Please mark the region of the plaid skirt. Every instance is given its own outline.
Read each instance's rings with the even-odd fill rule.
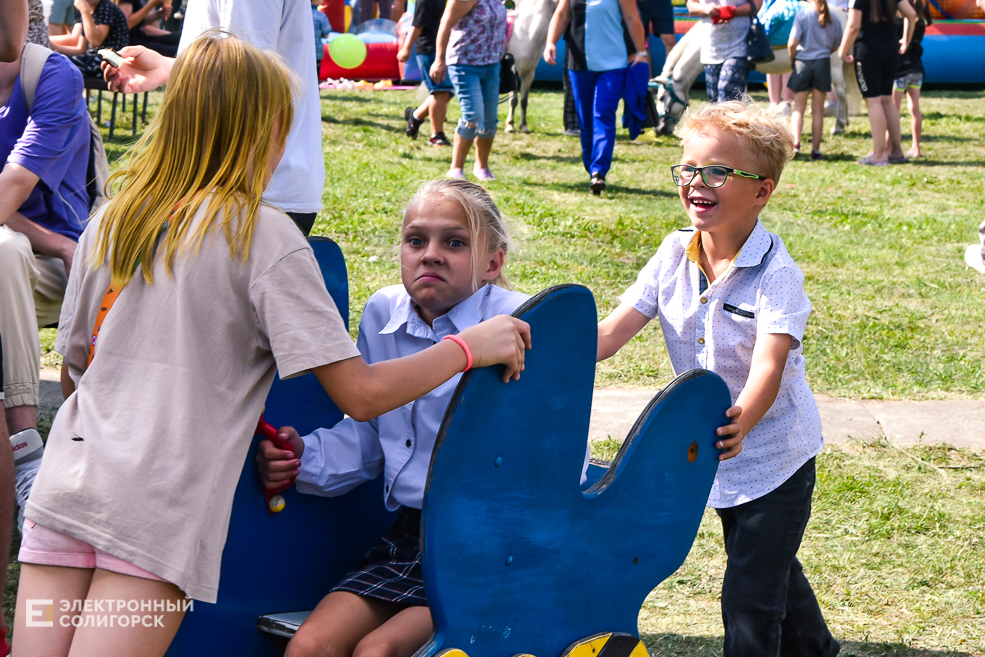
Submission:
[[[332,591],[345,591],[360,595],[412,606],[424,606],[428,604],[425,595],[421,562],[420,539],[420,510],[404,507],[400,512],[393,526],[385,533],[380,542],[367,553],[361,562],[334,587]]]

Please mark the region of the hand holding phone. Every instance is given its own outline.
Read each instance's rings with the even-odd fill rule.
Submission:
[[[124,60],[122,56],[110,49],[101,49],[97,51],[103,61],[107,62],[111,66],[118,69],[123,64]]]

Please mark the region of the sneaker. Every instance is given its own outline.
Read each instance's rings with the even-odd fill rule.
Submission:
[[[430,144],[437,147],[446,146],[450,146],[452,145],[446,137],[442,131],[431,136],[429,139]]]
[[[452,167],[454,168],[450,168],[445,177],[451,179],[464,179],[465,175],[462,168],[456,168]]]
[[[569,137],[580,137],[580,129],[566,129],[563,133],[564,136]]]
[[[13,450],[15,469],[15,498],[19,508],[18,521],[18,526],[23,527],[24,509],[27,501],[42,459],[44,448],[40,435],[35,428],[28,428],[10,436],[10,443]]]
[[[406,107],[405,111],[406,127],[405,131],[407,135],[413,139],[417,138],[422,121],[417,119],[414,115],[415,108],[411,107]]]
[[[801,144],[802,143],[798,142],[794,144],[794,155],[795,157],[800,154],[801,148]]]
[[[596,196],[600,196],[601,192],[605,190],[606,186],[604,177],[598,176],[597,175],[592,177],[590,184],[590,189],[592,194]]]
[[[810,161],[819,161],[824,159],[823,155],[820,151],[812,150],[810,156]]]
[[[483,168],[475,167],[473,170],[473,176],[477,179],[481,181],[495,181],[496,179],[492,173],[489,168]]]

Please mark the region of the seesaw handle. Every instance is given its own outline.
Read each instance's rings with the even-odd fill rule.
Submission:
[[[268,513],[272,515],[283,510],[285,505],[284,499],[279,493],[287,489],[295,482],[293,478],[277,489],[270,489],[263,487]],[[265,421],[261,414],[255,433],[269,439],[279,449],[289,451],[294,455],[294,450],[287,441],[282,441],[278,435],[277,429]]]

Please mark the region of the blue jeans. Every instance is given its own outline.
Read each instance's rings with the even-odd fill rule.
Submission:
[[[706,89],[710,103],[738,99],[744,94],[746,89],[749,65],[745,57],[728,58],[721,64],[703,66],[706,78]]]
[[[815,478],[815,458],[811,459],[775,490],[760,498],[735,507],[716,510],[722,523],[728,560],[723,583],[721,602],[725,633],[723,657],[834,657],[841,648],[828,629],[813,591],[796,556],[810,515]]]
[[[494,138],[497,131],[500,76],[500,62],[486,65],[448,65],[447,70],[456,94],[459,98],[462,115],[455,130],[462,138],[470,141],[477,137],[489,139]]]
[[[591,176],[605,177],[611,166],[616,136],[616,112],[619,101],[623,98],[628,68],[605,71],[568,71],[578,115],[584,167]]]
[[[434,83],[429,74],[430,69],[435,60],[435,54],[431,53],[427,54],[415,54],[416,61],[420,69],[424,83],[432,95],[438,92],[446,92],[450,94],[454,94],[454,89],[450,80],[450,75],[446,74],[445,78],[439,83]]]

